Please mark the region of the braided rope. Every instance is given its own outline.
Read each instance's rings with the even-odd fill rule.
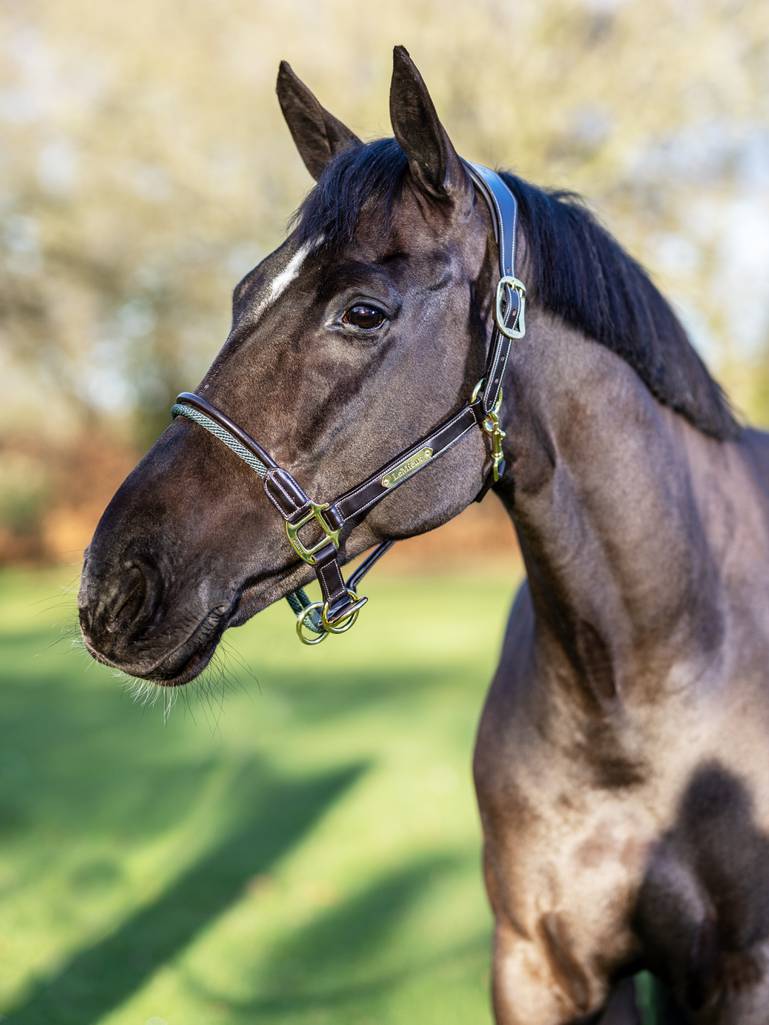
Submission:
[[[225,445],[254,471],[263,480],[268,474],[268,467],[226,429],[202,412],[183,403],[175,403],[171,410],[172,417],[183,416],[197,423]],[[294,613],[298,615],[313,602],[302,587],[286,595],[286,600]],[[319,634],[324,633],[320,614],[317,610],[306,617],[305,624],[313,632]]]
[[[267,476],[268,467],[227,430],[202,412],[185,404],[177,403],[172,407],[171,412],[172,417],[183,416],[197,423],[223,443],[253,470],[262,479]]]
[[[291,608],[298,617],[303,610],[313,603],[302,587],[286,596],[286,600]],[[315,609],[306,616],[304,622],[308,629],[317,634],[326,633],[322,623],[321,611]]]

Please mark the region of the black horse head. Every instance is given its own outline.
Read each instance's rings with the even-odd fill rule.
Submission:
[[[394,138],[363,144],[327,111],[284,63],[278,75],[278,98],[300,153],[317,184],[300,210],[288,239],[235,287],[232,331],[197,391],[253,435],[314,495],[337,494],[365,477],[467,401],[482,372],[487,346],[495,247],[489,215],[438,118],[422,78],[404,49],[396,48],[390,100]],[[101,519],[87,553],[80,596],[81,625],[87,648],[98,660],[165,685],[188,682],[206,666],[225,628],[242,622],[308,580],[311,573],[286,542],[282,525],[250,470],[198,427],[180,420],[171,425],[120,488]],[[478,431],[372,511],[344,548],[349,559],[383,539],[415,535],[449,520],[474,499],[483,481],[486,448]]]

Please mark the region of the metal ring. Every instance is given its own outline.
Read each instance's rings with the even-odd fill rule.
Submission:
[[[501,408],[503,397],[503,389],[500,385],[493,408],[484,417],[484,419],[493,413],[497,416]],[[474,404],[478,398],[485,384],[485,378],[482,378],[476,385],[471,396],[470,404]]]
[[[337,623],[330,623],[327,618],[327,612],[328,602],[324,602],[321,617],[322,623],[326,631],[335,634],[342,634],[350,630],[357,620],[361,609],[356,609],[344,617]],[[348,588],[347,593],[350,598],[354,603],[360,600],[355,591]]]
[[[470,401],[471,404],[475,403],[478,398],[480,394],[481,390],[485,383],[485,378],[482,378],[475,386],[472,393]]]
[[[319,633],[306,634],[304,630],[305,622],[308,615],[312,612],[323,609],[324,602],[314,602],[305,607],[297,616],[296,628],[299,639],[304,645],[313,646],[322,643],[328,636],[328,630],[326,629]],[[322,610],[320,618],[324,618]]]

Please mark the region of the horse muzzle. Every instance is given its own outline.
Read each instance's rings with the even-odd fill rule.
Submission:
[[[92,566],[90,558],[86,558],[79,598],[80,630],[86,649],[94,659],[116,670],[166,686],[175,686],[189,681],[199,674],[209,662],[228,623],[232,604],[224,601],[207,610],[185,607],[180,615],[178,600],[170,603],[177,626],[170,623],[165,601],[168,591],[160,568],[148,558],[133,556],[122,561],[110,571]]]

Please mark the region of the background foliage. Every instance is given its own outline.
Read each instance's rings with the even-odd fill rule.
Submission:
[[[407,43],[462,154],[511,168],[539,183],[570,187],[582,192],[617,236],[647,264],[676,304],[701,349],[728,385],[740,409],[754,418],[769,420],[769,282],[769,5],[720,0],[691,4],[675,0],[494,0],[448,5],[432,0],[399,0],[373,8],[344,0],[227,3],[135,0],[128,7],[81,0],[11,0],[0,6],[0,352],[3,401],[0,405],[0,553],[9,557],[72,557],[88,536],[94,514],[136,455],[165,423],[169,401],[182,386],[194,385],[227,334],[231,287],[283,237],[287,219],[311,183],[283,125],[273,91],[277,63],[285,56],[332,110],[365,138],[390,133],[386,104],[393,42]],[[61,467],[86,438],[89,458],[79,460],[76,487]]]

